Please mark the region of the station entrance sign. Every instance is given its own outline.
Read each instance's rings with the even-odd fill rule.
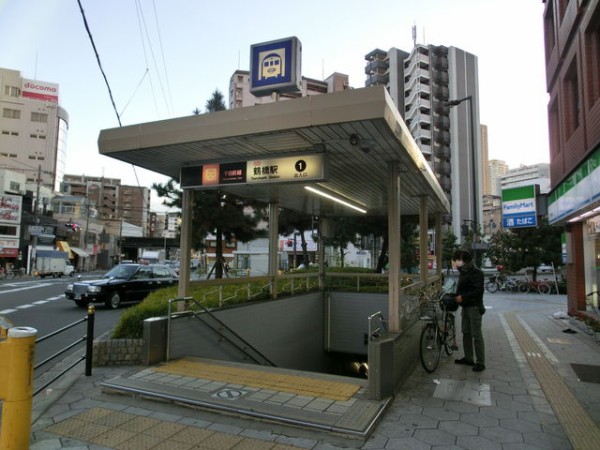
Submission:
[[[214,188],[218,187],[244,184],[252,185],[271,183],[307,182],[324,181],[326,174],[326,159],[324,153],[317,153],[274,158],[254,159],[242,161],[215,163],[208,163],[196,166],[186,167],[181,168],[180,182],[181,188]]]

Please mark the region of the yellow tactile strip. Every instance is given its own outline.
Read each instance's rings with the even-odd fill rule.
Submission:
[[[211,450],[296,450],[298,447],[252,438],[224,433],[155,419],[103,408],[93,408],[45,428],[45,431],[68,438],[79,440],[118,450],[150,449],[155,450],[186,450],[194,448],[201,448]]]
[[[579,450],[597,450],[600,440],[600,429],[563,380],[537,345],[520,323],[514,314],[507,314],[506,319],[511,328],[525,355],[529,364],[555,413],[573,447]]]
[[[199,378],[276,391],[281,391],[306,396],[324,398],[339,401],[348,401],[360,389],[361,385],[357,384],[314,378],[298,375],[292,375],[241,368],[185,358],[161,366],[154,369],[156,371],[196,378]]]

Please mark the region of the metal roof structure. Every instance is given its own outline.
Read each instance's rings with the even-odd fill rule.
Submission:
[[[354,215],[358,212],[317,196],[305,189],[306,184],[317,187],[364,208],[369,215],[387,215],[390,168],[391,164],[398,162],[401,187],[400,206],[402,216],[419,214],[420,197],[427,196],[428,213],[447,213],[450,208],[448,200],[384,87],[372,87],[269,103],[255,106],[102,130],[98,142],[101,154],[177,179],[182,168],[212,163],[281,157],[324,152],[326,157],[326,177],[324,181],[228,185],[218,189],[268,203],[277,201],[281,207],[324,216]]]

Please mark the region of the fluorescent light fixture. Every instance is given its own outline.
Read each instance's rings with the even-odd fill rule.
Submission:
[[[333,201],[341,204],[347,207],[351,208],[364,214],[368,211],[359,207],[328,193],[319,190],[309,186],[305,186],[305,189],[316,194]]]

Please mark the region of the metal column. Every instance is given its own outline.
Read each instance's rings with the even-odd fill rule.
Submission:
[[[388,178],[388,211],[389,271],[389,279],[388,310],[390,331],[400,331],[400,303],[401,281],[400,273],[401,269],[400,252],[401,248],[400,227],[400,188],[399,163],[396,161],[391,162]]]
[[[271,297],[276,300],[277,296],[277,287],[276,287],[278,271],[278,240],[279,232],[278,234],[279,202],[273,202],[269,204],[269,276],[271,284]]]
[[[193,191],[188,189],[184,189],[182,201],[182,216],[180,240],[180,270],[178,288],[178,297],[188,297],[190,290],[190,276],[191,254],[191,233],[192,221]],[[185,305],[181,302],[178,302],[178,309],[183,309]]]
[[[419,244],[420,266],[420,278],[421,282],[426,282],[428,278],[428,199],[425,195],[420,198],[419,221]]]

